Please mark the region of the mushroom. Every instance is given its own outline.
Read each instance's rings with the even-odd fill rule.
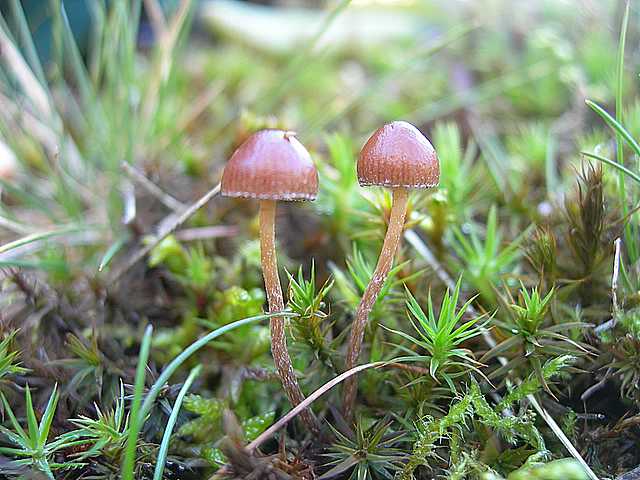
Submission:
[[[439,179],[439,162],[434,148],[424,135],[414,126],[404,121],[395,121],[380,128],[372,135],[361,150],[357,164],[358,179],[361,186],[380,186],[392,189],[393,200],[388,226],[383,245],[375,270],[360,301],[352,327],[346,358],[346,370],[354,367],[358,359],[369,315],[387,278],[403,232],[410,189],[427,189],[437,186]],[[357,380],[353,377],[346,381],[344,396],[344,412],[347,419],[351,419],[357,391]]]
[[[276,201],[315,200],[318,188],[318,173],[307,150],[295,137],[295,133],[279,130],[262,130],[249,137],[233,154],[224,170],[221,183],[221,195],[230,197],[258,198],[260,207],[260,240],[262,269],[270,312],[281,312],[284,308],[283,296],[278,271],[275,240]],[[298,405],[305,398],[298,383],[287,348],[284,317],[272,317],[270,321],[272,352],[278,374],[286,394],[293,406]],[[305,410],[301,416],[306,425],[313,430],[317,430],[317,422],[310,410]]]

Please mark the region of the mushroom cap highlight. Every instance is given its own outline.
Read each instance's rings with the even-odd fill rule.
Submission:
[[[361,186],[403,187],[413,189],[425,189],[437,186],[439,182],[440,171],[438,158],[434,148],[429,141],[416,127],[405,121],[396,121],[385,125],[376,130],[363,147],[358,158],[357,167],[358,180]]]
[[[294,137],[294,133],[280,130],[262,130],[253,134],[234,152],[224,170],[221,183],[221,192],[223,196],[251,198],[265,200],[281,200],[285,201],[306,200],[315,200],[318,189],[318,172],[308,152],[302,144]]]

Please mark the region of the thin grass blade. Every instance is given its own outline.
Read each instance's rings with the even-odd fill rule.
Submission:
[[[599,161],[608,165],[616,169],[621,173],[627,176],[632,179],[636,182],[640,183],[640,176],[621,164],[603,156],[593,153],[585,152],[581,152],[582,154],[589,158]]]
[[[171,436],[182,404],[185,396],[195,379],[200,373],[202,369],[201,364],[192,369],[180,391],[173,406],[172,410],[165,429],[158,454],[153,480],[162,480]]]
[[[274,316],[285,317],[294,317],[298,315],[288,312],[277,312],[245,318],[228,324],[213,331],[197,340],[184,350],[172,361],[168,364],[149,390],[146,396],[138,415],[138,421],[142,421],[150,411],[156,398],[173,373],[192,355],[200,349],[216,338],[227,332],[248,324],[253,323],[270,318]]]
[[[134,395],[131,408],[131,422],[125,450],[124,459],[121,472],[123,480],[134,480],[134,473],[138,435],[143,423],[142,418],[138,414],[142,400],[147,364],[150,348],[153,329],[150,324],[146,329],[142,342],[140,351],[135,380]]]
[[[590,100],[586,100],[585,103],[600,116],[611,129],[623,139],[634,152],[635,154],[640,156],[640,146],[626,128],[622,125],[605,110],[601,106]]]

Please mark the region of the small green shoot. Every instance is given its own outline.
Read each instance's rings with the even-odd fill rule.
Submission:
[[[119,395],[115,401],[115,406],[111,410],[104,412],[96,405],[94,407],[97,414],[96,418],[91,418],[87,416],[82,416],[71,421],[78,429],[73,432],[89,443],[93,444],[91,448],[77,456],[81,460],[100,455],[104,455],[109,459],[119,460],[123,451],[129,432],[129,416],[126,412],[125,407],[125,399],[124,386],[121,381],[119,391]]]
[[[470,299],[458,309],[457,306],[461,285],[460,277],[453,292],[447,291],[443,298],[438,317],[434,312],[433,302],[430,293],[428,299],[428,309],[426,314],[413,295],[407,290],[407,307],[412,317],[411,322],[419,337],[415,337],[398,330],[388,329],[392,332],[400,336],[426,352],[426,354],[418,354],[406,347],[400,347],[410,355],[397,359],[397,361],[417,361],[427,363],[431,377],[438,382],[442,380],[446,382],[453,393],[457,391],[454,380],[471,372],[475,372],[482,375],[479,368],[483,365],[476,361],[471,350],[460,347],[463,343],[481,334],[486,322],[482,322],[482,316],[463,322],[462,318],[474,298]]]
[[[295,337],[299,338],[309,345],[316,353],[328,360],[329,355],[326,351],[325,339],[326,327],[322,325],[328,314],[324,311],[326,307],[325,300],[334,283],[332,279],[328,279],[319,289],[316,288],[315,273],[315,264],[311,265],[310,279],[306,281],[301,266],[298,271],[297,278],[287,272],[289,279],[289,306],[292,312],[299,315],[291,321]]]
[[[368,427],[364,420],[359,420],[355,426],[355,432],[351,431],[346,434],[331,426],[336,439],[324,456],[330,460],[324,465],[332,468],[321,476],[318,480],[327,480],[335,478],[344,478],[350,480],[385,479],[390,479],[401,470],[405,454],[400,446],[405,435],[404,431],[395,431],[391,428],[393,422],[385,418]],[[345,475],[351,470],[350,476]]]
[[[480,360],[483,361],[500,356],[509,358],[507,363],[492,373],[490,378],[510,372],[515,372],[524,365],[528,365],[546,390],[550,393],[550,389],[546,382],[543,364],[549,359],[564,355],[583,355],[589,352],[587,345],[574,340],[566,334],[575,329],[584,329],[590,325],[578,321],[549,324],[548,311],[556,290],[552,289],[543,297],[536,288],[530,291],[521,284],[519,304],[512,304],[508,310],[509,318],[503,321],[494,319],[493,323],[498,326],[507,338],[488,351]]]
[[[134,480],[134,475],[138,435],[144,423],[145,416],[139,415],[142,402],[143,392],[145,381],[147,365],[150,349],[153,329],[150,324],[145,330],[140,349],[139,359],[136,371],[133,399],[130,411],[131,421],[127,438],[124,457],[121,474],[124,480]]]
[[[6,414],[9,418],[12,429],[0,425],[0,432],[14,447],[0,447],[0,454],[9,455],[15,459],[14,464],[32,466],[44,474],[50,479],[54,480],[53,471],[61,469],[69,469],[81,467],[81,463],[74,462],[56,463],[55,454],[61,451],[87,442],[72,433],[62,435],[49,442],[50,432],[59,397],[57,386],[53,389],[41,419],[38,424],[36,410],[33,404],[30,387],[25,388],[25,405],[28,430],[24,429],[17,420],[5,396],[0,393]]]
[[[5,337],[0,343],[0,387],[3,385],[11,384],[10,378],[16,375],[21,375],[26,373],[30,370],[20,366],[19,356],[19,352],[11,349],[12,343],[18,331],[15,330],[7,335]]]
[[[457,228],[453,228],[454,236],[452,246],[458,257],[466,276],[479,293],[482,299],[492,306],[496,303],[495,285],[499,283],[502,275],[510,270],[511,265],[520,257],[519,246],[526,231],[505,248],[501,248],[501,235],[497,221],[497,207],[492,206],[488,215],[484,243],[474,227],[471,231],[468,239],[464,236],[461,230]]]

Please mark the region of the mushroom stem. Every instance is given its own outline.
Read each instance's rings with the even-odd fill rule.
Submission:
[[[260,200],[260,231],[261,261],[265,286],[270,313],[284,311],[283,295],[278,272],[275,241],[275,224],[276,202],[272,200]],[[285,329],[285,322],[283,317],[272,317],[270,321],[272,356],[286,395],[294,408],[305,399],[297,380],[287,348]],[[301,413],[301,417],[307,426],[314,431],[318,430],[316,419],[308,408]]]
[[[346,359],[346,369],[348,370],[354,367],[357,362],[361,349],[365,329],[368,322],[368,317],[387,278],[402,236],[408,202],[409,192],[406,188],[394,188],[392,206],[387,230],[376,268],[366,288],[359,304],[353,324],[349,341]],[[357,380],[352,376],[345,383],[343,411],[345,419],[351,420],[357,392]]]

